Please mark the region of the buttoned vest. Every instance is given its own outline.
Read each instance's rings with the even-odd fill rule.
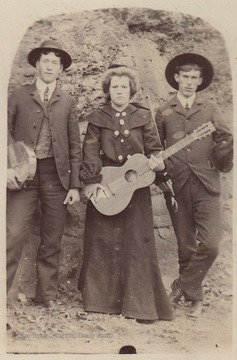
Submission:
[[[52,139],[49,121],[49,117],[48,113],[49,113],[48,109],[48,105],[49,103],[45,104],[44,105],[44,117],[42,122],[40,131],[35,151],[37,159],[41,159],[54,157],[52,145]]]

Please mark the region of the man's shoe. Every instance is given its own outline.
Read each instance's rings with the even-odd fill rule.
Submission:
[[[157,320],[150,320],[136,319],[136,322],[140,324],[143,324],[148,325],[152,324]]]
[[[179,287],[178,283],[178,279],[175,279],[172,284],[171,286],[171,290],[172,290],[169,296],[169,297],[171,304],[177,304],[178,302],[184,294],[183,290]]]
[[[202,301],[197,300],[193,300],[195,301],[192,301],[189,312],[188,312],[187,316],[194,318],[198,318],[201,314],[202,310]]]
[[[33,302],[34,304],[39,306],[43,306],[47,308],[54,308],[58,306],[56,305],[58,305],[56,300],[41,301],[35,300]]]
[[[56,300],[48,300],[50,301],[46,301],[42,302],[42,305],[47,308],[53,308],[57,307],[58,304],[57,304]]]

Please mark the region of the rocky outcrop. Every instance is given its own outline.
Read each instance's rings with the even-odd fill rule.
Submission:
[[[35,22],[27,31],[19,45],[12,67],[11,76],[9,82],[9,91],[22,84],[32,82],[35,75],[35,69],[27,63],[27,54],[32,48],[37,46],[48,37],[62,41],[73,58],[73,63],[70,68],[65,71],[61,78],[60,86],[76,98],[82,141],[87,125],[85,116],[104,102],[100,84],[100,77],[104,70],[112,63],[122,63],[137,70],[141,86],[135,100],[140,102],[154,110],[174,92],[166,82],[164,76],[164,70],[167,63],[173,56],[185,52],[197,52],[209,58],[215,69],[215,76],[213,82],[205,92],[206,96],[215,100],[219,105],[226,118],[227,123],[232,127],[232,104],[231,79],[229,61],[224,42],[219,32],[206,23],[202,19],[183,14],[145,9],[109,9],[62,14]],[[62,247],[60,271],[60,281],[68,286],[76,286],[77,279],[80,269],[83,250],[83,234],[86,202],[83,198],[81,204],[68,208],[68,219],[62,243]],[[30,236],[26,244],[14,286],[11,292],[23,291],[29,296],[33,296],[35,283],[35,256],[39,240],[38,230],[40,209],[33,222]],[[170,220],[161,191],[152,186],[154,217],[154,226],[159,256],[163,258],[170,252],[175,255],[174,236]],[[225,193],[227,200],[231,195],[231,183],[226,174],[224,178],[225,184],[229,184]]]

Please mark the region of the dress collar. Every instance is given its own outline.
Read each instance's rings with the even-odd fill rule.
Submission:
[[[106,113],[110,115],[111,116],[116,116],[116,114],[121,114],[123,113],[130,114],[138,110],[138,108],[133,105],[130,102],[127,107],[122,111],[120,112],[113,108],[112,108],[111,104],[105,105],[101,110]]]

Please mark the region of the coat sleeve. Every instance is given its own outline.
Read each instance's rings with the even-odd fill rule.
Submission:
[[[13,93],[9,96],[8,101],[8,139],[8,144],[11,143],[14,138],[14,127],[16,114],[17,110],[17,106],[16,95],[17,94]]]
[[[76,106],[75,101],[76,100],[72,99],[71,109],[70,111],[68,123],[68,132],[69,154],[69,159],[71,167],[70,182],[70,187],[71,189],[76,188],[81,188],[81,182],[80,184],[79,174],[81,162],[81,155],[80,138],[78,118],[77,110]]]
[[[85,184],[96,183],[100,182],[102,177],[100,174],[102,167],[102,163],[100,155],[101,147],[100,132],[100,128],[90,123],[89,122],[87,129],[83,145],[83,159],[80,173],[80,177],[81,181]]]
[[[162,114],[162,113],[158,108],[158,110],[155,117],[156,124],[159,136],[159,140],[163,151],[165,148],[165,129]],[[170,179],[173,174],[173,168],[172,161],[168,159],[167,159],[163,162],[165,162],[165,168],[161,174],[158,173],[156,177],[155,183],[158,184],[161,182],[164,182]]]
[[[165,132],[165,125],[163,119],[162,111],[159,108],[156,113],[155,119],[161,142],[163,147],[165,148],[165,137],[166,139]]]
[[[223,172],[227,172],[231,170],[233,166],[233,136],[229,129],[226,125],[218,108],[215,104],[213,104],[214,108],[212,121],[216,129],[217,130],[213,133],[213,137],[215,144],[212,151],[212,160],[215,166],[219,171]]]

